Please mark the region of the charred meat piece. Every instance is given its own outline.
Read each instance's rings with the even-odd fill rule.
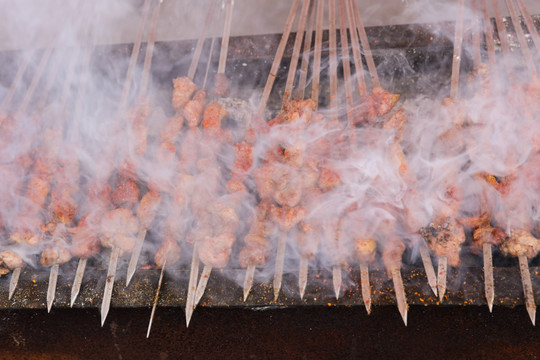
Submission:
[[[139,190],[137,185],[132,179],[125,177],[120,177],[117,182],[117,186],[112,194],[112,203],[118,207],[123,206],[127,207],[131,207],[135,205],[138,201],[139,197]]]
[[[185,77],[181,77],[173,79],[173,85],[172,104],[173,108],[177,111],[184,107],[184,106],[191,98],[191,97],[197,88],[197,86],[190,78],[183,76]]]
[[[142,229],[148,229],[153,221],[155,217],[161,202],[161,195],[156,191],[151,190],[142,197],[137,208],[137,216],[140,225]]]
[[[79,225],[75,228],[70,229],[70,233],[72,234],[71,245],[71,253],[74,257],[83,258],[88,258],[98,253],[100,249],[100,243],[99,239],[97,235],[97,229],[93,229],[86,221],[86,218],[83,218],[79,223]]]
[[[206,92],[203,90],[198,90],[195,94],[191,100],[184,105],[183,114],[189,127],[197,127],[199,124],[204,110],[206,98]]]
[[[255,243],[250,243],[241,249],[239,255],[239,259],[241,267],[245,268],[251,265],[260,266],[265,265],[267,261],[269,256],[270,250],[269,244]]]
[[[163,143],[167,143],[174,144],[179,136],[182,132],[182,128],[184,123],[184,117],[180,114],[177,113],[171,117],[164,127],[160,133],[161,140]]]
[[[163,240],[162,244],[156,253],[154,260],[158,268],[162,268],[165,262],[169,266],[175,264],[180,258],[181,250],[177,242],[171,237],[167,237]]]
[[[33,201],[40,208],[44,207],[46,200],[50,190],[50,182],[38,176],[33,176],[29,181],[26,193],[27,198]]]
[[[368,264],[368,263],[372,263],[375,259],[376,254],[377,244],[375,240],[371,238],[355,238],[355,251],[358,258],[360,262]]]
[[[402,257],[406,247],[405,244],[401,238],[394,236],[385,238],[384,246],[382,252],[382,259],[389,277],[392,277],[392,271],[396,269],[400,269],[402,264]]]
[[[305,210],[302,206],[297,206],[293,208],[288,208],[280,207],[272,205],[270,209],[272,216],[274,220],[282,231],[287,232],[300,223],[304,219],[306,215]]]
[[[525,255],[530,259],[535,257],[540,251],[540,240],[532,235],[531,232],[523,229],[510,229],[510,235],[502,243],[499,247],[503,254],[517,257],[521,255]]]
[[[215,102],[208,105],[205,110],[203,118],[202,123],[203,128],[207,130],[210,129],[221,129],[221,122],[227,114],[226,108],[216,102]]]
[[[502,229],[488,225],[487,225],[476,228],[473,233],[473,241],[471,245],[471,252],[478,254],[482,252],[483,244],[487,243],[496,246],[504,242],[507,236],[505,232]]]
[[[45,267],[49,267],[55,265],[60,265],[65,263],[69,261],[72,257],[70,252],[68,248],[65,244],[61,245],[57,244],[46,246],[42,252],[40,260],[40,264]]]
[[[341,178],[337,172],[326,167],[320,167],[320,173],[318,181],[318,186],[325,192],[333,189],[341,184]]]
[[[205,265],[217,268],[222,268],[226,266],[229,260],[235,238],[233,234],[226,233],[215,236],[206,236],[199,246],[198,252],[200,259]]]
[[[312,221],[307,221],[303,220],[299,225],[299,229],[301,230],[298,234],[297,241],[299,250],[302,256],[310,260],[314,259],[318,249],[319,244],[319,240],[317,236],[317,232],[321,229]]]
[[[18,268],[22,268],[24,266],[24,262],[21,256],[20,256],[12,251],[6,250],[8,251],[1,251],[0,254],[0,266],[5,267],[11,270]]]
[[[446,256],[448,260],[448,265],[455,267],[459,266],[461,262],[459,256],[461,246],[465,241],[465,234],[462,226],[454,219],[450,217],[436,219],[436,221],[421,229],[420,228],[420,233],[424,238],[428,246],[433,252],[436,257],[441,257]]]
[[[104,247],[111,247],[115,246],[128,252],[132,250],[135,244],[135,235],[140,227],[136,217],[133,214],[131,210],[124,208],[119,208],[107,212],[103,217],[101,221],[101,232],[102,236],[101,240]]]

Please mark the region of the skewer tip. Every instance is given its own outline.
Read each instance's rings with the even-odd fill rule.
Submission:
[[[447,282],[447,258],[448,257],[444,256],[440,258],[439,259],[438,269],[437,288],[439,299],[439,301],[442,303],[444,296],[446,292]]]
[[[408,314],[408,305],[401,314],[403,321],[405,326],[407,326]]]
[[[303,300],[307,284],[308,263],[308,262],[307,258],[303,257],[302,257],[300,261],[299,274],[299,287],[300,299]]]
[[[341,286],[342,280],[341,275],[341,268],[338,266],[334,266],[333,269],[333,283],[336,300],[339,299]]]
[[[278,298],[279,298],[280,288],[274,287],[274,302],[277,302]]]
[[[243,289],[243,301],[246,302],[252,287],[253,283],[254,274],[255,270],[255,266],[253,265],[248,265],[247,269],[246,270]]]
[[[18,283],[18,282],[22,268],[17,268],[13,270],[12,275],[10,281],[9,287],[8,300],[11,300],[17,287]]]
[[[189,306],[187,307],[186,308],[186,328],[189,327],[190,322],[193,312],[193,307]]]
[[[533,308],[529,307],[531,308],[527,309],[529,316],[531,320],[533,326],[535,326],[536,309],[537,308]]]

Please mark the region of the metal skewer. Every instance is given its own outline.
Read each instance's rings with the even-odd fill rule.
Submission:
[[[438,259],[438,277],[437,286],[438,294],[440,302],[442,302],[446,291],[447,279],[447,256],[443,256]]]
[[[295,91],[296,98],[303,99],[306,87],[309,62],[310,57],[311,47],[315,17],[314,5],[315,1],[311,1],[310,3],[304,44],[302,54],[302,60],[299,75],[298,85]]]
[[[371,290],[369,276],[369,272],[368,265],[366,264],[361,263],[360,265],[361,283],[361,288],[363,301],[368,315],[371,313]]]
[[[73,282],[71,292],[70,307],[73,307],[73,305],[80,291],[82,281],[87,263],[87,259],[85,258],[80,258],[78,264],[77,268]]]
[[[8,300],[12,300],[11,299],[16,289],[21,272],[22,268],[17,268],[12,271],[12,275],[11,275],[9,287]]]
[[[336,300],[339,299],[340,291],[342,284],[342,274],[341,267],[337,265],[333,265],[333,284]]]
[[[150,334],[151,329],[158,301],[164,275],[166,264],[166,257],[165,260],[161,269],[160,276],[158,283],[154,300],[148,326],[146,337],[148,338]]]
[[[452,67],[450,97],[456,101],[459,99],[459,78],[461,59],[463,37],[464,17],[464,0],[458,0],[458,14],[455,31],[454,38],[453,58]],[[447,281],[447,256],[443,256],[438,259],[438,275],[437,290],[440,302],[442,302],[446,291]]]
[[[196,72],[200,57],[206,37],[206,32],[209,27],[213,17],[214,13],[215,6],[218,0],[212,0],[209,7],[206,17],[203,29],[198,39],[194,53],[194,56],[190,65],[187,76],[188,77],[193,80]]]
[[[205,265],[201,274],[196,290],[194,303],[194,307],[196,307],[200,301],[205,291],[212,270],[212,266]]]
[[[134,72],[147,22],[150,12],[150,6],[153,0],[145,0],[136,37],[130,58],[130,60],[123,85],[122,95],[119,102],[118,117],[125,111]],[[87,262],[87,258],[80,258],[78,264],[75,276],[73,280],[70,303],[72,307],[79,293]],[[114,278],[113,283],[109,286],[111,287],[110,291],[112,292],[112,288],[114,284]],[[102,326],[104,322],[103,313],[102,314]],[[108,311],[108,305],[107,307],[107,313]]]
[[[195,307],[195,300],[198,278],[200,260],[198,254],[198,242],[196,241],[193,246],[192,260],[191,261],[189,283],[187,292],[185,313],[186,319],[186,327],[188,327]],[[210,25],[210,23],[214,14],[214,8],[217,1],[213,1],[208,11],[204,29],[198,40],[197,47],[202,49],[206,34],[207,29]],[[196,71],[200,57],[200,52],[196,51],[191,63],[189,72],[188,73],[188,77],[192,79]],[[204,78],[203,89],[205,88],[210,65],[211,61],[209,60],[207,64],[205,76]],[[210,50],[209,59],[211,59],[214,47],[215,37],[213,37]]]
[[[525,299],[525,305],[533,326],[535,325],[536,307],[534,298],[532,285],[530,272],[528,264],[528,258],[524,255],[519,255],[519,261],[520,273],[522,281]]]
[[[322,30],[324,18],[324,14],[325,0],[318,0],[317,5],[316,28],[314,50],[314,58],[313,71],[312,82],[311,97],[314,102],[318,105],[319,95],[320,69],[321,65],[322,49]]]
[[[146,235],[147,231],[148,230],[144,229],[139,231],[137,236],[137,240],[133,249],[128,266],[126,281],[126,287],[128,286],[135,272],[138,261]]]
[[[307,257],[302,256],[300,259],[299,270],[299,288],[300,298],[303,299],[305,292],[306,286],[307,286],[308,264],[309,266]]]
[[[255,265],[251,264],[247,266],[244,280],[243,289],[243,298],[244,302],[246,301],[249,295],[251,289],[253,285],[254,275],[255,269]]]
[[[74,117],[77,118],[81,116],[83,101],[86,88],[86,78],[89,68],[92,51],[92,47],[88,46],[83,63],[83,69],[81,77],[79,81],[79,86],[75,103]],[[47,295],[47,304],[48,312],[50,312],[55,296],[59,265],[56,264],[51,267],[50,273],[49,284]],[[61,108],[66,109],[70,85],[70,81],[66,81],[64,85],[61,103]],[[71,75],[69,72],[67,76]]]
[[[531,54],[529,46],[515,8],[512,0],[505,0],[507,7],[509,11],[520,46],[520,49],[525,59],[526,64],[530,74],[534,78],[538,78],[538,73],[534,61]]]
[[[117,265],[120,251],[120,249],[116,246],[112,248],[109,263],[108,269],[102,302],[101,309],[101,326],[103,326],[109,311],[114,283],[117,269]]]
[[[272,89],[274,83],[276,78],[280,63],[284,53],[288,38],[289,37],[296,13],[299,6],[300,0],[294,0],[287,18],[284,30],[274,58],[266,84],[262,94],[259,106],[257,112],[259,116],[263,115],[265,109]]]
[[[304,34],[305,26],[310,6],[310,0],[303,0],[301,12],[294,45],[286,83],[285,88],[283,95],[283,104],[290,100],[294,81],[300,53],[303,38]]]
[[[226,5],[224,26],[219,60],[217,74],[225,74],[229,42],[232,20],[232,16],[234,4],[234,0],[229,0]],[[212,270],[212,266],[205,265],[194,294],[188,294],[188,300],[193,299],[192,311],[196,308],[206,289],[207,284]],[[188,325],[189,323],[187,317],[188,305],[186,311],[186,319]],[[193,289],[190,285],[188,291],[193,291]],[[197,261],[199,261],[198,256],[194,251],[194,256],[197,256]],[[198,270],[198,263],[197,268]]]
[[[356,28],[359,34],[360,39],[362,46],[365,59],[366,57],[366,62],[371,78],[372,83],[372,87],[380,87],[380,82],[376,68],[373,58],[368,39],[361,17],[359,8],[357,2],[354,0],[350,0],[354,11],[353,16],[355,16]]]
[[[59,269],[59,266],[60,265],[56,264],[51,267],[50,272],[48,288],[47,295],[47,311],[50,312],[55,296],[57,281]]]
[[[29,103],[33,96],[38,84],[40,81],[44,71],[46,65],[54,48],[51,47],[44,51],[36,72],[33,77],[32,81],[18,110],[17,113],[22,114],[26,112]],[[21,272],[22,268],[17,268],[13,270],[10,280],[8,296],[8,300],[12,300],[11,299],[17,287]],[[17,78],[18,73],[9,91],[13,90],[14,91],[16,83],[21,80]],[[4,100],[8,100],[2,105],[8,106],[12,99],[11,100],[9,97]],[[24,70],[28,64],[23,64]],[[24,74],[24,71],[21,73]],[[2,106],[0,109],[4,107]]]
[[[434,269],[429,251],[424,240],[423,242],[419,247],[421,257],[426,274],[429,284],[436,297],[437,295],[437,276]]]
[[[155,7],[152,15],[151,26],[148,43],[147,44],[145,58],[142,75],[140,88],[139,89],[139,99],[143,99],[146,95],[150,74],[150,70],[152,61],[158,22],[162,1],[159,1]],[[135,272],[145,238],[148,229],[141,229],[138,234],[136,243],[132,252],[128,266],[126,281],[126,287],[128,286]]]
[[[495,294],[494,285],[492,251],[492,245],[489,243],[483,243],[483,250],[484,283],[486,300],[490,312],[492,312]],[[496,64],[495,53],[493,43],[493,37],[491,23],[487,6],[487,0],[482,0],[482,7],[484,31],[486,39],[488,58],[489,63],[493,66]],[[473,37],[473,64],[475,68],[478,68],[481,62],[480,29],[480,24],[476,23],[474,28]],[[477,18],[478,22],[481,19]]]
[[[523,0],[517,0],[517,4],[522,14],[525,24],[526,24],[533,41],[538,51],[540,51],[540,36],[535,26],[532,18]]]
[[[198,244],[198,242],[195,242],[193,248],[192,258],[191,262],[190,275],[187,295],[185,312],[186,320],[186,327],[188,327],[194,310],[195,297],[195,293],[197,288],[197,284],[199,269]]]
[[[273,285],[274,297],[274,301],[277,301],[280,291],[282,283],[283,272],[285,252],[287,236],[286,232],[281,231],[279,237],[277,246],[277,250],[275,266],[274,273]]]
[[[297,89],[297,98],[303,98],[306,86],[307,76],[311,46],[315,16],[314,5],[315,1],[310,1],[307,15],[302,12],[302,17],[300,20],[302,23],[304,16],[307,17],[307,26],[305,34],[305,39],[302,57],[301,69]],[[308,260],[305,256],[301,256],[299,266],[299,288],[300,298],[303,299],[307,283],[308,268],[309,266]],[[289,81],[290,73],[287,80]],[[301,33],[299,29],[297,33]]]
[[[330,117],[332,121],[338,121],[337,96],[337,60],[336,17],[335,6],[336,8],[335,0],[328,0],[329,16],[329,61],[330,93]],[[336,299],[339,299],[340,291],[342,284],[342,275],[341,266],[337,265],[333,265],[333,283]],[[338,232],[340,227],[340,221],[338,224]]]
[[[492,245],[488,243],[484,243],[483,246],[484,277],[486,299],[490,313],[492,311],[494,299],[494,282],[493,273],[492,250]]]
[[[16,90],[30,62],[31,58],[30,54],[25,54],[24,58],[22,62],[18,68],[14,78],[5,96],[0,104],[0,111],[7,111],[9,106],[10,105]]]
[[[392,275],[393,283],[396,295],[397,305],[398,303],[398,308],[404,322],[405,326],[407,326],[407,322],[408,306],[407,302],[402,278],[401,274],[400,269],[397,268],[392,270]]]
[[[348,28],[350,33],[351,39],[351,45],[352,49],[355,68],[355,76],[356,76],[358,85],[357,85],[359,92],[360,96],[364,96],[367,91],[364,74],[363,66],[361,56],[360,45],[356,28],[356,23],[354,14],[352,9],[352,5],[350,0],[346,0],[344,2],[349,25]]]

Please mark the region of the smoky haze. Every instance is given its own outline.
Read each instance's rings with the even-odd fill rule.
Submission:
[[[539,218],[538,155],[540,134],[537,79],[530,79],[521,54],[516,48],[503,64],[500,52],[493,72],[461,75],[461,103],[441,105],[448,94],[448,86],[429,88],[428,95],[406,96],[387,114],[370,115],[365,100],[355,94],[355,109],[348,109],[344,100],[344,87],[340,65],[338,113],[341,120],[331,123],[329,109],[323,107],[316,111],[296,111],[295,121],[280,121],[253,136],[253,161],[243,182],[246,188],[236,192],[226,190],[237,159],[234,146],[247,137],[258,100],[219,100],[229,113],[215,133],[180,123],[177,136],[165,145],[170,125],[185,115],[171,106],[172,86],[150,82],[146,98],[139,98],[142,61],[137,62],[125,112],[118,110],[130,51],[104,52],[94,46],[134,41],[143,1],[108,1],[60,3],[25,0],[8,5],[0,41],[6,49],[41,48],[12,54],[2,68],[1,98],[5,98],[19,65],[28,61],[28,74],[36,74],[49,47],[54,47],[34,97],[24,110],[22,101],[33,80],[31,75],[23,76],[10,105],[3,109],[0,176],[7,182],[1,195],[5,205],[0,210],[4,234],[2,249],[14,249],[31,266],[38,267],[40,252],[58,240],[53,232],[42,227],[53,221],[49,207],[55,189],[62,189],[59,177],[67,179],[71,198],[77,205],[74,220],[66,225],[74,229],[84,218],[92,232],[106,238],[101,217],[112,208],[129,208],[134,218],[141,197],[153,190],[163,195],[143,249],[143,258],[149,264],[169,234],[183,251],[175,268],[189,269],[192,247],[189,242],[210,236],[214,213],[233,209],[240,220],[233,232],[236,239],[228,266],[238,268],[244,236],[250,232],[262,197],[256,173],[265,168],[270,174],[271,186],[290,189],[296,186],[301,194],[286,193],[285,203],[305,209],[304,223],[316,229],[310,233],[296,226],[286,233],[288,237],[284,273],[297,274],[299,259],[312,249],[311,266],[325,270],[359,265],[355,241],[373,239],[377,246],[377,255],[370,265],[375,268],[394,266],[382,260],[390,250],[406,245],[410,256],[403,261],[416,264],[421,229],[443,217],[466,218],[489,214],[491,223],[509,234],[513,228],[535,233]],[[403,22],[415,23],[454,20],[457,13],[454,2],[404,2],[394,5],[395,15],[383,17],[384,7],[360,4],[366,25]],[[197,39],[207,9],[204,3],[165,1],[157,32],[157,40],[178,39],[177,22],[186,29],[181,38]],[[289,3],[281,1],[263,16],[263,8],[249,13],[237,0],[233,20],[232,34],[281,32]],[[268,238],[270,246],[265,263],[257,269],[257,279],[266,281],[272,278],[279,234],[274,231]],[[397,66],[414,72],[403,57],[391,55],[378,61],[386,68]],[[298,161],[269,161],[269,152],[299,151]],[[114,206],[105,207],[100,196],[109,185],[119,198]],[[485,179],[486,174],[513,182],[503,193]],[[464,59],[473,54],[470,27],[465,28]],[[44,180],[50,188],[45,194],[28,192],[29,185]],[[330,185],[321,180],[321,174],[337,175],[339,182]],[[323,85],[327,84],[329,59],[322,59]],[[357,123],[351,131],[345,126],[347,114],[353,114]],[[137,232],[123,229],[128,249]],[[11,236],[21,229],[32,235],[24,241]],[[219,20],[214,32],[221,33],[223,12],[218,8]],[[393,79],[382,79],[388,91],[394,91]],[[407,119],[398,126],[384,126],[402,116]],[[453,40],[453,28],[439,35]],[[344,275],[344,286],[351,286],[355,280]],[[422,82],[430,85],[430,74],[422,74]],[[468,8],[466,19],[479,15]],[[277,202],[275,192],[269,201],[278,209]],[[173,59],[185,65],[191,58]],[[208,94],[207,105],[218,98]],[[352,76],[352,88],[357,89],[356,77]],[[61,245],[70,249],[69,237]],[[210,94],[214,81],[207,82]],[[135,196],[134,204],[124,199]],[[356,140],[349,146],[351,133]],[[538,65],[538,50],[533,55]],[[226,73],[234,82],[234,73]]]

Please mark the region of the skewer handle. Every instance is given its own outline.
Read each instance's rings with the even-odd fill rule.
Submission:
[[[371,78],[373,88],[374,87],[380,87],[380,82],[375,64],[373,59],[373,55],[370,47],[369,42],[365,28],[362,21],[360,11],[356,0],[351,0],[352,6],[354,10],[355,20],[360,39],[363,49],[363,51]]]
[[[300,18],[293,48],[293,53],[291,59],[284,92],[283,95],[283,106],[290,100],[297,67],[303,38],[306,20],[308,13],[310,0],[303,0]]]
[[[221,44],[220,57],[218,65],[218,69],[217,74],[224,74],[225,72],[228,52],[228,48],[231,28],[233,7],[234,7],[234,0],[229,0],[227,3],[226,8],[225,21],[222,40]]]
[[[464,12],[464,0],[458,0],[458,12],[454,37],[454,43],[453,58],[452,67],[451,84],[450,95],[452,99],[456,100],[458,99],[459,79],[460,68],[462,48],[463,34]]]
[[[316,32],[315,33],[314,58],[313,70],[312,83],[311,98],[317,105],[319,102],[319,94],[321,58],[322,56],[322,44],[324,13],[325,4],[325,0],[317,0]]]
[[[274,83],[276,78],[280,63],[284,53],[288,38],[290,34],[294,19],[296,15],[297,10],[299,6],[300,0],[294,0],[287,18],[283,33],[274,58],[267,80],[265,87],[263,91],[257,113],[259,116],[263,115],[265,109],[272,89]]]
[[[207,12],[205,21],[203,29],[197,42],[192,61],[189,68],[188,72],[187,77],[193,80],[195,75],[198,64],[203,47],[206,36],[207,31],[213,16],[215,7],[217,0],[212,0]]]
[[[19,66],[16,73],[13,81],[11,85],[4,98],[0,104],[0,111],[7,111],[9,106],[10,105],[16,90],[30,62],[31,58],[30,54],[25,54],[24,58],[22,62]]]

